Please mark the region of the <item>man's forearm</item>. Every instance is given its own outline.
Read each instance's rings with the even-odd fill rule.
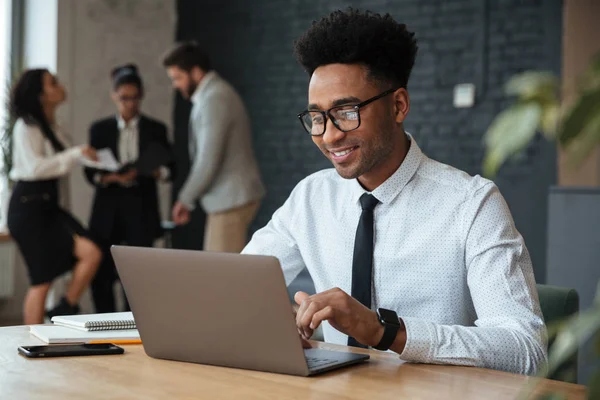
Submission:
[[[400,355],[403,360],[416,362],[442,364],[453,364],[484,367],[524,374],[533,374],[546,359],[546,353],[536,342],[521,332],[499,327],[480,327],[446,326],[409,318],[407,327],[403,322],[390,349]],[[364,344],[372,347],[377,346],[383,336],[384,329],[373,312],[373,317],[368,320],[365,327],[370,333],[370,341]],[[497,353],[502,349],[502,354]]]
[[[403,337],[397,337],[392,349],[400,354],[403,360],[422,363],[449,364],[483,367],[523,374],[534,374],[546,360],[545,341],[543,337],[537,337],[536,333],[527,333],[527,327],[520,327],[515,323],[513,327],[489,326],[472,326],[442,325],[416,318],[403,318],[406,330]]]
[[[396,337],[393,343],[390,347],[390,351],[391,350],[399,354],[401,354],[404,350],[406,343],[407,336],[406,335],[406,330],[404,324],[401,319],[401,327],[398,331],[396,335]]]
[[[190,210],[194,210],[196,202],[199,197],[198,193],[200,192],[194,188],[189,176],[181,189],[178,195],[178,200],[186,206]]]
[[[182,188],[181,189],[178,197],[179,201],[186,205],[189,209],[193,209],[197,200],[204,194],[208,185],[209,176],[201,166],[194,163],[193,167],[188,176]]]
[[[383,337],[384,333],[384,326],[380,323],[376,313],[372,312],[374,317],[370,323],[372,333],[371,336],[371,342],[366,344],[372,347],[377,346]],[[404,323],[401,323],[401,328],[397,331],[396,337],[394,341],[389,349],[399,354],[403,352],[406,342],[406,332],[405,328]]]

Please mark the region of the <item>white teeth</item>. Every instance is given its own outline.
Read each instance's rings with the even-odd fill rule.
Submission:
[[[351,152],[354,149],[349,149],[339,152],[333,152],[334,155],[338,157],[343,156]]]

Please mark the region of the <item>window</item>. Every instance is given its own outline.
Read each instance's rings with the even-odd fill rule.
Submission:
[[[7,97],[8,93],[8,88],[10,77],[10,67],[11,63],[10,56],[11,34],[12,27],[11,22],[11,11],[12,13],[11,1],[1,1],[0,8],[0,81],[1,85],[0,98],[0,123],[4,125],[4,124],[7,119],[7,111],[6,106],[8,101]]]
[[[8,109],[11,69],[12,61],[10,56],[11,52],[12,34],[12,1],[0,1],[0,151],[0,231],[6,231],[6,214],[8,198],[8,180],[6,175],[5,160],[6,151],[10,151],[9,147],[10,143],[5,135],[5,131],[9,121],[9,114]]]

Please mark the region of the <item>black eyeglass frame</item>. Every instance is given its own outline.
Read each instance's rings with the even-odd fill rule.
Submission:
[[[349,132],[357,129],[361,126],[360,108],[361,108],[394,92],[400,88],[393,88],[385,91],[360,103],[353,105],[339,105],[331,108],[325,111],[315,110],[306,110],[298,114],[297,116],[303,128],[312,136],[320,136],[324,135],[326,131],[327,121],[328,117],[332,121],[336,128],[343,132]],[[358,120],[358,125],[354,128],[345,130],[340,127],[336,118],[331,113],[332,110],[345,107],[352,107],[357,112]],[[314,112],[320,113],[324,119],[323,132],[319,134],[312,134],[312,129],[310,129],[304,124],[303,117],[310,113],[316,113]]]

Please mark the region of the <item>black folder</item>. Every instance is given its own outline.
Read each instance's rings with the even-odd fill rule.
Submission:
[[[163,145],[157,142],[152,142],[145,148],[135,164],[135,168],[137,169],[139,175],[148,176],[152,176],[155,171],[162,166],[165,166],[172,161],[172,155],[169,149],[168,149]]]

